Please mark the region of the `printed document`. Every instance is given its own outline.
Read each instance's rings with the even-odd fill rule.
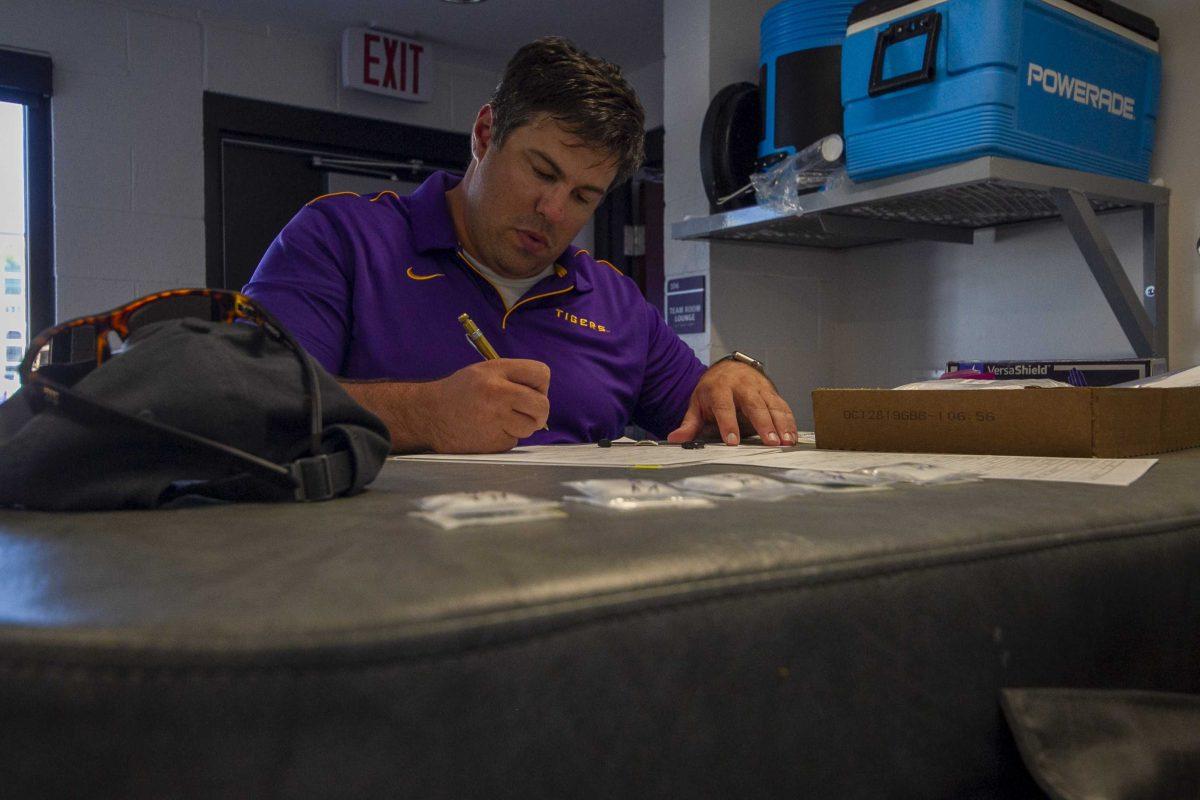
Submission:
[[[391,457],[395,460],[511,464],[528,464],[550,466],[611,467],[628,468],[666,468],[711,463],[740,463],[771,453],[777,453],[782,448],[751,445],[730,446],[720,443],[711,443],[700,449],[685,449],[678,445],[637,445],[621,442],[609,447],[600,447],[595,444],[526,446],[514,448],[506,453],[474,455],[442,454],[420,454]]]
[[[1157,463],[1157,459],[1115,459],[1038,457],[1026,456],[867,452],[795,449],[762,454],[750,461],[742,459],[728,461],[718,460],[709,463],[728,463],[787,469],[804,468],[846,471],[900,463],[918,463],[938,465],[971,472],[987,479],[1051,481],[1113,486],[1128,486],[1140,478]]]

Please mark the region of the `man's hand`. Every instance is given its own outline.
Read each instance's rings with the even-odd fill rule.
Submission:
[[[549,412],[548,389],[550,370],[543,362],[519,359],[498,359],[469,365],[443,379],[424,383],[378,382],[342,382],[355,400],[384,420],[391,434],[393,452],[410,452],[426,450],[442,453],[480,453],[503,452],[545,425]]]
[[[669,442],[684,442],[719,431],[720,437],[728,445],[738,445],[743,431],[758,433],[766,445],[791,445],[797,443],[797,427],[790,407],[777,393],[774,386],[766,376],[749,365],[733,361],[721,361],[709,368],[700,379],[691,397],[688,409],[679,427],[668,435]]]

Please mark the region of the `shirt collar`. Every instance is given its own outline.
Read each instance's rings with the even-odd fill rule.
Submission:
[[[438,170],[425,180],[410,196],[408,204],[414,244],[418,252],[424,254],[432,250],[440,249],[457,250],[457,238],[445,193],[461,182],[461,178]]]
[[[445,193],[457,186],[462,178],[442,171],[436,171],[409,196],[409,208],[414,244],[418,252],[424,254],[434,250],[458,250],[458,241]],[[545,287],[551,291],[573,285],[578,292],[590,291],[593,285],[575,262],[581,250],[571,244],[555,261],[555,269],[544,281]]]

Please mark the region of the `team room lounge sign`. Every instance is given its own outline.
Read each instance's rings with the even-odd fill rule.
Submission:
[[[342,46],[342,77],[344,86],[409,101],[428,102],[432,98],[433,80],[433,66],[432,49],[429,44],[384,31],[366,28],[351,28],[343,31]]]
[[[703,333],[705,329],[705,275],[700,275],[668,280],[666,298],[668,324],[677,334],[690,334]]]

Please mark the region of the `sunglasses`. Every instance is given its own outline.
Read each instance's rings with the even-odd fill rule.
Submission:
[[[322,405],[316,372],[310,357],[279,322],[259,304],[239,292],[215,289],[176,289],[151,294],[104,313],[79,317],[45,329],[33,338],[18,369],[24,395],[35,413],[53,407],[82,419],[115,418],[220,455],[262,477],[293,489],[297,500],[327,499],[335,494],[328,458],[322,451]],[[289,348],[300,361],[309,409],[309,456],[283,466],[242,450],[145,417],[129,414],[73,390],[72,384],[119,353],[126,340],[138,330],[154,323],[183,318],[194,318],[212,322],[256,324],[271,339]]]

